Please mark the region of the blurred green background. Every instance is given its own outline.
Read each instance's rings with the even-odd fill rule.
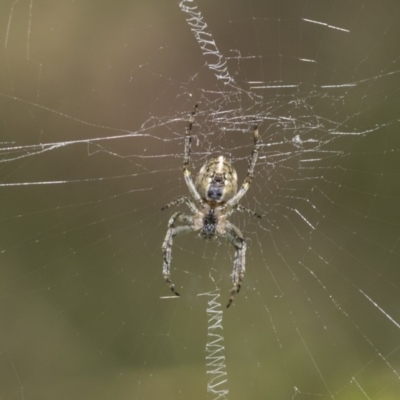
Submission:
[[[224,241],[207,243],[190,234],[174,241],[172,277],[182,296],[178,299],[163,299],[170,294],[161,276],[161,247],[171,210],[161,213],[160,208],[174,198],[187,193],[181,170],[185,121],[194,103],[200,102],[200,112],[194,128],[193,173],[215,152],[231,155],[241,180],[245,175],[252,142],[240,117],[249,122],[254,114],[259,116],[263,146],[253,186],[242,204],[265,215],[260,222],[240,213],[232,218],[249,240],[245,283],[232,308],[222,313],[229,399],[397,399],[400,392],[399,152],[400,88],[399,1],[198,1],[197,5],[238,89],[222,85],[207,66],[213,59],[203,55],[177,1],[7,1],[0,3],[0,104],[1,180],[0,193],[0,398],[32,400],[63,399],[194,399],[215,398],[206,392],[207,298],[198,294],[219,289],[223,308],[228,297],[234,250]],[[299,145],[292,142],[297,134],[304,142]]]

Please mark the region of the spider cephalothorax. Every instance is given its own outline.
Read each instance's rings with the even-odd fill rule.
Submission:
[[[215,213],[214,209],[210,209],[210,211],[203,217],[203,221],[202,222],[203,226],[200,232],[201,237],[205,238],[206,239],[212,239],[216,237],[216,228],[218,221],[218,219]]]
[[[228,217],[236,210],[249,212],[252,216],[261,217],[238,203],[248,190],[252,181],[255,166],[257,161],[260,144],[258,127],[254,125],[254,147],[249,162],[247,176],[239,190],[237,190],[237,174],[230,162],[225,157],[220,156],[207,162],[200,170],[194,184],[189,167],[191,148],[191,132],[198,106],[196,105],[190,117],[186,130],[183,169],[184,177],[191,197],[182,197],[166,205],[163,209],[185,202],[191,211],[191,216],[180,212],[175,212],[169,220],[167,233],[162,246],[163,258],[163,275],[166,282],[172,291],[179,296],[170,278],[171,253],[173,240],[175,236],[193,231],[199,232],[199,236],[208,240],[221,236],[229,240],[235,248],[235,255],[232,276],[232,286],[228,307],[232,304],[234,296],[240,290],[245,270],[245,262],[246,242],[240,230],[234,225],[228,221]],[[182,225],[175,226],[175,221],[181,221]]]

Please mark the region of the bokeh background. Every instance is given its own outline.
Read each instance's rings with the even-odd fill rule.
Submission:
[[[203,54],[178,1],[79,1],[3,0],[0,5],[0,176],[0,398],[32,400],[107,399],[195,399],[214,398],[207,390],[206,346],[208,329],[206,292],[220,290],[223,314],[224,353],[230,399],[397,399],[400,389],[399,122],[400,118],[400,6],[398,1],[236,0],[186,2],[200,12],[235,82],[225,86],[208,66],[216,59]],[[243,180],[252,145],[248,130],[254,117],[259,121],[263,144],[253,186],[242,204],[264,215],[260,221],[240,213],[232,218],[249,241],[244,287],[229,310],[224,309],[228,296],[234,249],[223,241],[207,243],[190,234],[174,241],[172,276],[182,297],[173,300],[161,276],[161,248],[171,210],[160,213],[160,208],[174,198],[188,193],[181,173],[184,128],[189,112],[197,101],[200,107],[193,134],[193,173],[215,152],[230,156]]]

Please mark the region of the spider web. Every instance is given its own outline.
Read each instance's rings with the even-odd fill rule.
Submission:
[[[251,399],[397,399],[400,391],[399,157],[400,49],[398,44],[400,11],[398,2],[289,0],[263,1],[101,2],[14,0],[1,2],[0,65],[1,138],[0,321],[0,398],[5,399],[201,399],[208,398]],[[171,209],[161,213],[159,209],[173,199],[188,193],[182,174],[183,136],[189,113],[197,102],[200,108],[194,125],[191,169],[194,176],[203,163],[218,153],[230,157],[239,175],[239,184],[244,179],[252,146],[251,127],[256,119],[263,142],[252,186],[241,204],[263,215],[261,221],[239,211],[230,218],[244,233],[248,247],[244,284],[229,311],[223,308],[228,299],[234,250],[226,241],[204,242],[192,234],[177,238],[173,245],[172,278],[182,297],[172,297],[162,278],[161,247]]]

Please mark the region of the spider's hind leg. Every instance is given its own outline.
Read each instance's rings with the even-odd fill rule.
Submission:
[[[232,277],[232,287],[230,291],[230,297],[227,306],[228,309],[233,301],[235,296],[240,290],[244,276],[245,270],[245,262],[246,246],[247,248],[246,242],[241,232],[234,224],[228,223],[227,226],[225,236],[232,244],[235,248],[235,255],[233,269],[231,277]]]
[[[173,293],[177,296],[180,294],[175,290],[175,286],[170,278],[170,271],[172,255],[172,249],[173,239],[175,236],[190,232],[194,230],[192,226],[192,218],[180,212],[177,212],[173,214],[168,223],[168,229],[162,246],[163,260],[163,276],[165,281]],[[177,219],[182,222],[188,223],[188,225],[183,225],[175,227],[174,224]]]

